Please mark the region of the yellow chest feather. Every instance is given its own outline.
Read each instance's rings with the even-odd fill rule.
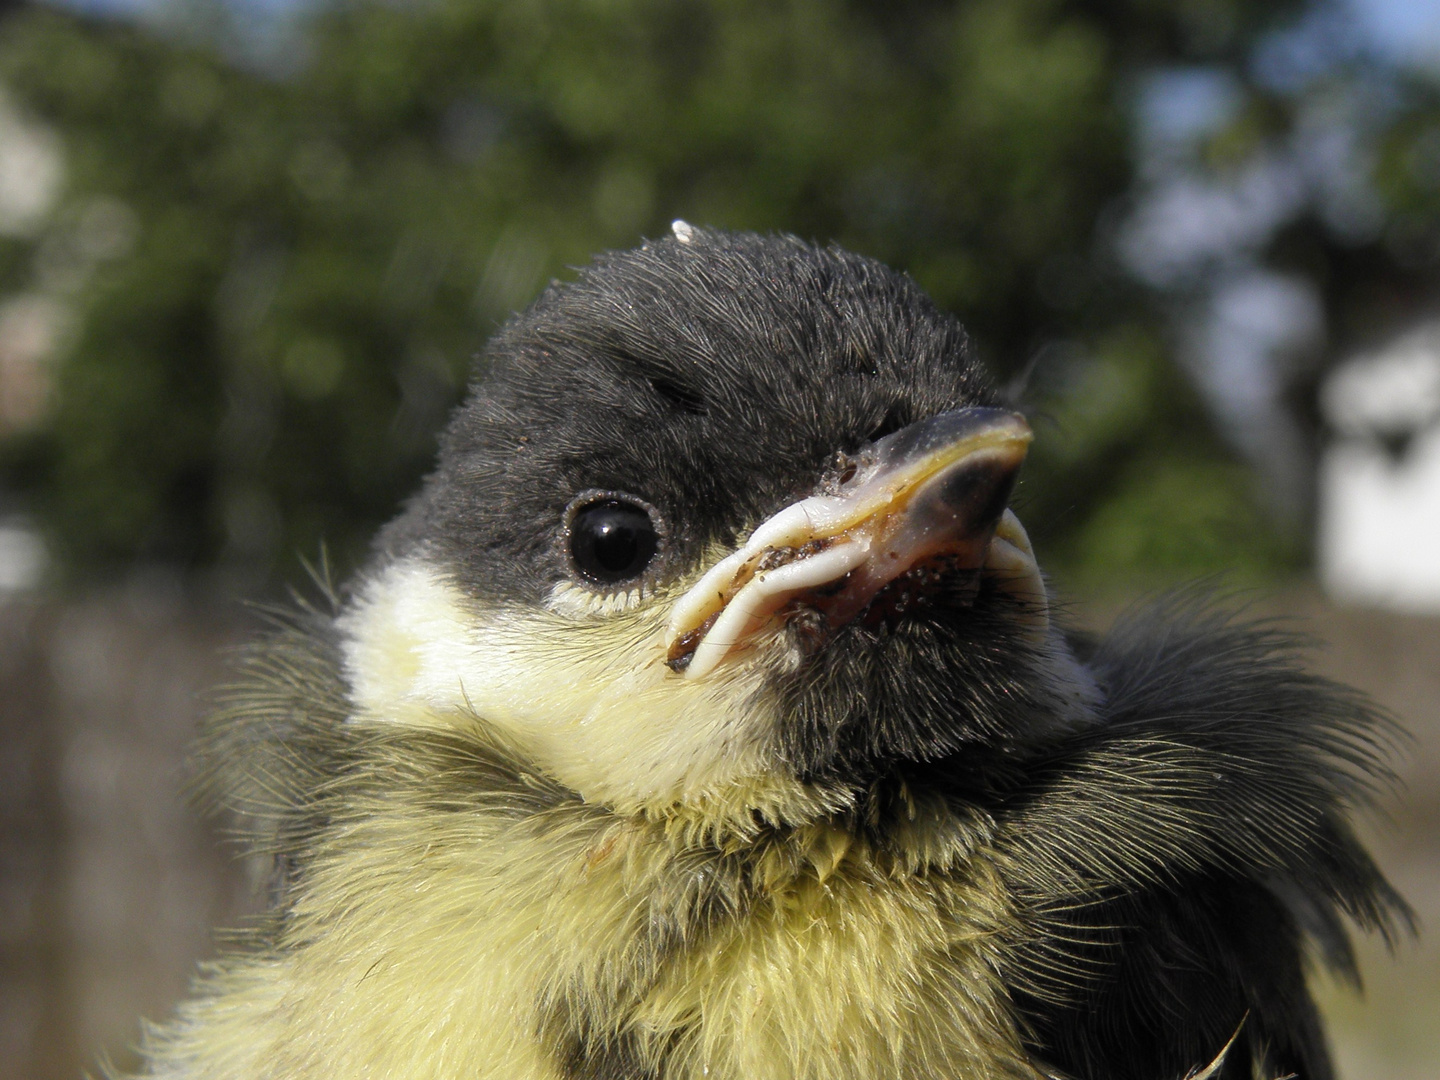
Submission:
[[[661,823],[613,817],[576,802],[538,815],[438,815],[411,799],[379,800],[339,829],[297,889],[293,915],[273,950],[217,965],[204,994],[156,1038],[175,1076],[229,1078],[554,1078],[763,1078],[1036,1077],[1020,1049],[996,976],[997,937],[1005,928],[1004,893],[982,852],[947,870],[905,867],[832,826],[814,826],[728,850],[676,840]]]

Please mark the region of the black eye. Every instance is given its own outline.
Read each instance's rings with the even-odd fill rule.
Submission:
[[[575,512],[570,525],[570,552],[575,567],[588,579],[599,584],[618,584],[638,577],[654,558],[658,544],[657,528],[649,511],[643,506],[617,499],[606,499],[583,506]]]

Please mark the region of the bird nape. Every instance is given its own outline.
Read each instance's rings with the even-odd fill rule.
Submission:
[[[243,815],[254,847],[274,859],[273,905],[261,925],[207,968],[176,1017],[145,1036],[146,1075],[175,1078],[470,1077],[624,1080],[847,1078],[1158,1080],[1333,1076],[1306,974],[1314,961],[1353,971],[1346,923],[1390,935],[1409,913],[1352,835],[1346,816],[1384,784],[1387,722],[1357,694],[1307,672],[1283,631],[1226,615],[1193,592],[1154,603],[1087,645],[1060,625],[1010,493],[1032,433],[989,384],[962,329],[907,278],[865,258],[788,239],[677,227],[671,237],[601,259],[506,323],[488,346],[471,393],[444,434],[436,472],[378,542],[373,562],[328,611],[299,611],[250,652],[201,740],[209,790]]]

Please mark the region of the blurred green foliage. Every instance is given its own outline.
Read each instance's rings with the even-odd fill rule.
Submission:
[[[293,557],[326,542],[347,566],[428,465],[435,435],[489,329],[592,253],[665,232],[672,218],[836,241],[906,269],[965,322],[1002,380],[1040,360],[1030,397],[1041,435],[1021,494],[1036,539],[1061,564],[1110,572],[1192,573],[1243,562],[1263,574],[1295,557],[1258,510],[1245,471],[1231,460],[1170,354],[1165,307],[1119,272],[1110,243],[1117,214],[1137,181],[1129,128],[1135,79],[1158,66],[1201,63],[1242,72],[1255,42],[1295,8],[1230,0],[440,0],[376,2],[325,7],[306,19],[286,71],[234,59],[204,34],[165,34],[38,9],[21,12],[0,28],[0,80],[23,109],[60,131],[68,173],[63,202],[40,234],[0,240],[0,285],[62,297],[73,326],[55,359],[53,397],[41,421],[0,444],[7,485],[28,500],[70,574],[108,573],[137,561],[238,569],[249,583],[294,575]]]

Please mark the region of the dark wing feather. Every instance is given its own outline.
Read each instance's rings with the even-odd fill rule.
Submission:
[[[1245,1021],[1221,1077],[1297,1075],[1305,1080],[1328,1080],[1332,1075],[1317,1014],[1304,983],[1307,939],[1320,958],[1354,971],[1341,917],[1391,938],[1411,914],[1354,837],[1346,817],[1392,780],[1384,759],[1400,735],[1394,724],[1360,695],[1305,670],[1302,641],[1269,623],[1233,618],[1192,595],[1171,598],[1122,621],[1090,658],[1107,696],[1104,723],[1073,736],[1028,769],[997,802],[997,844],[1025,921],[1009,975],[1037,1052],[1064,1072],[1095,1080],[1166,1080],[1205,1065]]]

